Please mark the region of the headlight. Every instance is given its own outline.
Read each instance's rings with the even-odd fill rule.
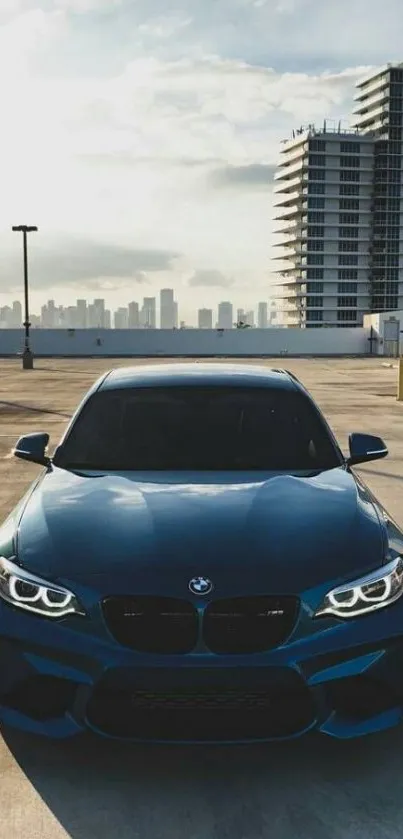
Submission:
[[[74,594],[67,589],[46,581],[26,571],[9,560],[0,556],[0,597],[8,603],[18,608],[49,618],[60,618],[73,613],[81,615],[85,615],[84,609]]]
[[[319,609],[315,612],[315,617],[331,614],[341,618],[347,618],[359,616],[388,606],[403,595],[403,559],[398,557],[374,572],[362,578],[334,589],[326,595]]]

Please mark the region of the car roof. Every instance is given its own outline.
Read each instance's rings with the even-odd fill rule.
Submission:
[[[138,387],[179,386],[202,386],[217,385],[239,387],[272,387],[286,389],[294,389],[299,386],[297,380],[286,370],[274,369],[261,365],[226,363],[191,362],[183,363],[149,364],[118,368],[110,371],[103,379],[100,385],[100,390],[107,390]]]

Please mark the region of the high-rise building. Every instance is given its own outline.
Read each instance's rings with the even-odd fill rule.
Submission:
[[[41,323],[43,327],[48,328],[55,328],[59,326],[59,307],[56,307],[54,300],[48,300],[46,304],[41,308]]]
[[[403,308],[403,268],[400,251],[403,238],[402,193],[402,171],[403,65],[388,65],[357,84],[355,126],[343,131],[340,125],[332,130],[326,122],[321,131],[312,126],[299,129],[291,140],[283,144],[275,185],[276,200],[281,266],[276,298],[284,325],[306,327],[362,325],[364,312]]]
[[[76,301],[77,317],[76,315],[77,324],[77,328],[86,328],[87,324],[87,301],[84,299],[77,299]]]
[[[9,328],[10,324],[10,320],[12,315],[12,311],[10,307],[8,306],[4,306],[0,308],[0,328]]]
[[[221,301],[218,306],[218,318],[217,325],[219,329],[229,329],[233,328],[233,306],[231,302],[227,301]]]
[[[147,328],[156,329],[156,297],[145,297],[143,300],[143,304],[141,314],[141,324],[143,328]]]
[[[403,106],[403,64],[395,65],[390,64],[369,75],[357,84],[355,115],[355,128],[362,134],[375,136],[371,206],[371,237],[369,261],[369,310],[376,312],[402,308],[403,299],[403,206],[402,202]]]
[[[77,310],[76,306],[69,306],[64,309],[64,324],[65,328],[72,329],[77,328],[78,325],[77,320]]]
[[[247,326],[252,328],[254,325],[254,313],[252,310],[246,311],[242,308],[237,308],[237,324],[238,328]]]
[[[105,303],[104,299],[94,299],[93,303],[88,306],[87,313],[87,323],[88,327],[93,328],[106,328],[105,307]]]
[[[258,328],[268,328],[268,305],[266,301],[262,301],[258,303],[258,313],[257,322]]]
[[[128,328],[128,307],[119,307],[114,314],[114,329],[124,329]]]
[[[94,299],[95,327],[98,328],[105,328],[105,299]]]
[[[277,312],[276,303],[273,299],[270,304],[269,317],[268,315],[269,322],[269,326],[278,325],[276,324],[277,318]]]
[[[61,328],[65,326],[65,311],[63,306],[58,306],[55,308],[54,319],[54,326],[57,328]]]
[[[139,306],[137,302],[133,301],[128,304],[128,327],[134,329],[138,329],[140,326],[140,317]]]
[[[198,309],[198,328],[203,329],[213,329],[213,313],[211,309],[206,308]]]
[[[93,303],[88,305],[87,314],[87,327],[90,328],[96,328],[96,314],[94,305]]]
[[[15,328],[21,327],[22,323],[22,306],[20,301],[13,301],[12,305],[11,322],[11,326]]]
[[[177,312],[175,304],[173,289],[166,288],[160,290],[160,325],[161,329],[172,329],[176,327],[176,320]]]

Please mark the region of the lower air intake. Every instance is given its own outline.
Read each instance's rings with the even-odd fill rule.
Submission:
[[[384,683],[365,676],[355,676],[336,680],[326,686],[327,700],[331,708],[344,717],[358,721],[368,719],[403,704],[403,696],[398,696]]]
[[[165,741],[222,742],[271,739],[291,736],[305,730],[312,724],[315,714],[312,698],[306,689],[302,688],[291,693],[273,690],[240,691],[236,690],[187,690],[164,692],[137,690],[130,692],[107,691],[100,689],[92,696],[87,712],[87,718],[90,725],[100,731],[111,736],[144,740]]]
[[[23,681],[12,691],[0,697],[0,704],[23,714],[38,721],[43,721],[57,718],[62,716],[71,709],[75,696],[77,685],[65,679],[44,675],[37,675]]]

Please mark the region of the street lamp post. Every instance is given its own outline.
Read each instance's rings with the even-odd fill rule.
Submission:
[[[37,226],[20,225],[11,227],[14,232],[22,232],[23,236],[23,251],[24,273],[24,292],[25,314],[25,319],[24,323],[25,333],[24,350],[22,355],[23,369],[33,369],[33,357],[30,346],[30,333],[29,306],[28,266],[27,234],[38,230]]]

